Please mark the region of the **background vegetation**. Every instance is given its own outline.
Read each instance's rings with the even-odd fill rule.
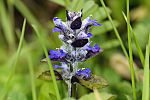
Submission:
[[[104,51],[95,57],[79,65],[79,67],[83,67],[82,66],[91,68],[92,72],[98,75],[102,76],[109,82],[109,86],[94,92],[85,88],[85,87],[78,85],[78,93],[82,100],[90,100],[97,97],[103,100],[109,99],[110,100],[149,100],[149,74],[149,69],[150,29],[150,4],[149,0],[103,0],[80,0],[0,0],[0,100],[53,100],[58,99],[60,94],[61,99],[67,99],[67,86],[61,81],[57,81],[57,85],[55,84],[56,80],[52,77],[54,82],[51,81],[49,82],[37,79],[38,75],[39,75],[44,71],[50,69],[52,70],[51,63],[41,63],[40,60],[45,57],[50,49],[54,49],[60,47],[61,43],[58,37],[58,33],[51,33],[54,26],[52,19],[56,16],[64,20],[65,20],[65,10],[78,11],[83,8],[83,18],[93,14],[93,18],[99,20],[97,21],[103,25],[100,27],[95,27],[90,30],[95,35],[92,39],[93,43],[98,43]],[[59,95],[58,92],[58,88],[59,90]]]

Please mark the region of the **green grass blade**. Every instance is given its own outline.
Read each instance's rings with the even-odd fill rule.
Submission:
[[[17,51],[16,57],[13,65],[12,66],[12,70],[9,76],[8,75],[8,79],[4,87],[4,90],[1,92],[3,92],[0,97],[0,100],[3,100],[5,96],[6,95],[10,84],[9,84],[15,73],[16,65],[18,61],[19,56],[21,51],[21,49],[23,42],[25,31],[26,19],[24,19],[22,30],[20,39],[19,44]]]
[[[126,15],[125,16],[124,12],[122,12],[125,20],[130,26],[131,34],[132,32],[133,39],[135,43],[136,47],[137,48],[140,59],[143,66],[144,68],[144,55],[140,46],[136,38],[135,33],[134,33],[132,28],[130,24],[131,23],[128,23]]]
[[[42,29],[42,31],[44,34],[46,30],[41,25],[32,14],[28,9],[22,2],[21,0],[15,0],[14,4],[16,8],[20,11],[22,15],[26,17],[30,24],[32,24],[38,26],[39,30]],[[53,68],[50,61],[48,57],[48,54],[45,46],[43,41],[41,37],[41,35],[37,30],[37,28],[35,28],[36,34],[37,35],[40,42],[43,48],[45,55],[48,60],[48,63],[52,77],[53,82],[57,98],[57,100],[60,100],[60,97],[57,84],[56,81],[56,79],[54,73]]]
[[[15,39],[13,31],[12,22],[11,24],[10,15],[9,17],[5,7],[4,2],[4,0],[0,0],[0,13],[1,23],[0,23],[2,26],[3,30],[5,34],[4,35],[7,41],[9,46],[12,51],[15,50],[16,44],[15,43]]]
[[[116,27],[115,26],[109,13],[107,10],[107,9],[103,0],[100,0],[101,3],[104,9],[106,14],[107,14],[108,18],[110,21],[113,27],[115,34],[119,41],[122,49],[124,53],[127,58],[128,59],[129,59],[128,54],[123,43],[121,38],[118,32]]]
[[[31,82],[32,95],[32,99],[35,100],[37,100],[36,96],[36,92],[34,78],[34,74],[32,61],[30,53],[29,52],[28,58],[27,56],[29,70]]]
[[[43,39],[42,39],[40,34],[40,30],[38,29],[41,29],[35,26],[33,26],[34,29],[41,44],[45,54],[49,67],[52,78],[52,79],[54,86],[57,98],[57,100],[61,100],[60,97],[60,96],[58,88],[56,81],[56,77],[54,73],[53,67],[49,58],[47,50],[44,44]]]
[[[142,100],[149,100],[149,93],[150,95],[149,88],[149,74],[150,76],[149,71],[149,65],[150,67],[149,63],[149,59],[150,45],[150,34],[149,37],[149,42],[147,46],[146,47],[145,61],[144,71],[144,75],[143,86],[142,96]]]
[[[128,37],[128,41],[129,53],[129,61],[131,76],[132,85],[133,99],[136,100],[136,93],[135,80],[135,74],[134,70],[133,61],[132,49],[131,36],[130,24],[130,20],[129,9],[129,0],[127,0],[126,4],[127,2],[126,7],[127,5],[127,20],[128,24],[127,22]]]

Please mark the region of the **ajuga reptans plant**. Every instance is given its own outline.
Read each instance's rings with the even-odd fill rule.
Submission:
[[[90,16],[82,20],[82,10],[78,12],[74,12],[68,11],[66,9],[66,22],[64,22],[60,19],[56,17],[53,18],[53,21],[55,25],[55,28],[51,31],[54,32],[59,32],[59,38],[62,42],[63,45],[58,49],[49,51],[49,57],[52,61],[56,61],[61,63],[58,65],[53,65],[55,74],[57,76],[57,80],[63,80],[67,83],[68,87],[68,92],[69,96],[72,96],[73,87],[72,86],[77,84],[78,83],[85,86],[90,89],[105,87],[107,84],[107,82],[102,78],[98,76],[92,74],[92,71],[88,68],[78,68],[78,63],[83,62],[92,57],[96,55],[102,51],[102,50],[97,43],[93,47],[91,44],[90,37],[91,39],[93,35],[89,31],[90,27],[93,26],[102,26],[96,20],[92,19],[92,16]],[[44,73],[42,73],[42,75],[40,77],[45,74],[46,76],[46,72]],[[56,70],[61,69],[61,72]]]

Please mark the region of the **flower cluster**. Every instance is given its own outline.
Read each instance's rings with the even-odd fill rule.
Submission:
[[[93,26],[100,26],[102,25],[96,22],[98,21],[91,19],[91,16],[90,16],[86,18],[82,21],[82,10],[78,12],[76,12],[66,11],[66,16],[67,18],[66,22],[64,22],[60,19],[56,17],[54,17],[53,22],[54,20],[55,27],[53,30],[53,32],[60,32],[59,37],[63,44],[59,49],[55,50],[50,50],[49,55],[50,53],[49,58],[53,61],[58,61],[62,64],[60,65],[54,65],[54,68],[57,69],[59,68],[62,69],[62,77],[66,82],[67,83],[71,80],[72,76],[76,76],[81,77],[85,79],[90,78],[91,74],[91,70],[89,68],[85,68],[79,69],[77,67],[78,62],[82,62],[98,54],[101,50],[101,48],[96,44],[93,46],[89,45],[91,44],[90,37],[91,39],[92,35],[89,31],[90,27]]]

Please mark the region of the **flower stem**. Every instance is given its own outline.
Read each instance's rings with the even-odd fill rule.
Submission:
[[[77,92],[77,89],[76,84],[71,84],[71,97],[73,97],[77,99],[77,94],[76,96]]]

